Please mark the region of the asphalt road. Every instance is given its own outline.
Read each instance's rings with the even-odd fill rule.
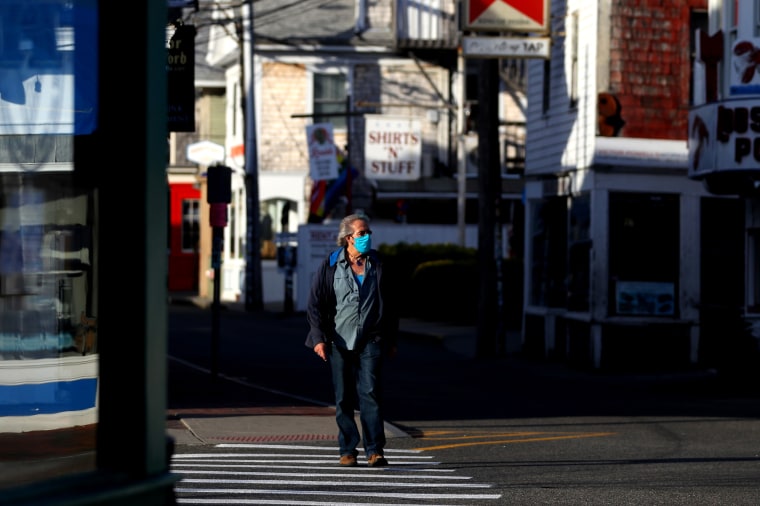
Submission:
[[[389,451],[409,451],[436,459],[445,469],[489,485],[488,492],[499,498],[439,501],[435,504],[594,504],[755,505],[760,497],[760,392],[758,385],[729,382],[709,371],[668,371],[655,374],[623,374],[577,370],[561,364],[534,361],[514,356],[484,360],[464,356],[435,341],[407,335],[400,342],[398,355],[387,363],[385,380],[386,418],[414,437],[392,439]],[[328,368],[303,343],[307,331],[304,316],[222,311],[218,349],[212,350],[210,311],[189,307],[171,307],[169,354],[209,368],[215,355],[218,369],[226,375],[294,396],[286,400],[264,393],[250,394],[231,391],[214,397],[219,404],[292,404],[295,398],[331,404],[331,388]],[[170,385],[169,406],[178,407],[197,401],[198,389]],[[385,498],[383,504],[432,504],[400,498]]]

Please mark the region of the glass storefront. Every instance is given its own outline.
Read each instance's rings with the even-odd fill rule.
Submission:
[[[97,120],[97,2],[89,0],[1,0],[0,5],[0,434],[4,439],[2,459],[20,464],[0,478],[0,487],[14,486],[38,478],[22,464],[27,461],[37,461],[43,456],[66,457],[66,451],[50,440],[77,437],[85,443],[72,445],[78,455],[95,449],[98,397],[97,311],[93,270],[96,256],[94,236],[93,189],[82,186],[74,167],[74,136],[92,134]],[[72,468],[79,473],[94,465],[94,456],[84,459],[89,464]],[[52,459],[47,473],[53,475],[68,472],[64,469],[56,470]],[[50,445],[40,449],[40,441]]]
[[[172,488],[178,478],[168,471],[173,442],[166,436],[167,212],[166,152],[168,123],[167,74],[167,3],[144,0],[130,3],[128,14],[96,0],[0,0],[0,470],[0,502],[11,504],[109,504],[173,504]]]

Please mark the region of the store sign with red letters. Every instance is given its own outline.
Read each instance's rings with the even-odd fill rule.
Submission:
[[[421,175],[422,134],[421,120],[409,117],[393,117],[381,115],[365,115],[365,176],[370,179],[403,180],[418,180]]]
[[[475,31],[510,32],[523,32],[546,33],[550,30],[549,21],[549,15],[550,7],[549,0],[466,0],[464,3],[466,8],[465,29]]]

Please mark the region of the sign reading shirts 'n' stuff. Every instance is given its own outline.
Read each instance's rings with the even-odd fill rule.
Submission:
[[[309,157],[310,172],[310,176],[313,181],[329,180],[338,178],[339,166],[335,145],[333,139],[333,128],[331,123],[317,123],[306,127],[307,140]]]
[[[378,115],[365,115],[365,177],[372,179],[403,180],[416,180],[420,178],[421,172],[422,132],[421,120],[403,117],[393,117]]]

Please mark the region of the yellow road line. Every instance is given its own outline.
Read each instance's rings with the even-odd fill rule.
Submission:
[[[484,432],[480,433],[474,432],[468,432],[468,435],[455,436],[456,432],[450,431],[436,431],[432,432],[423,432],[421,436],[418,439],[432,440],[437,439],[468,439],[488,437],[521,437],[533,435],[545,434],[546,433],[533,431],[529,432],[512,432],[502,433]]]
[[[482,441],[461,443],[415,448],[418,451],[429,451],[461,447],[483,445],[505,444],[524,443],[530,442],[549,441],[598,437],[605,437],[617,434],[613,432],[601,432],[599,433],[592,433],[570,434],[558,436],[535,437],[531,438],[512,440]],[[526,433],[529,434],[541,434],[539,433]]]

